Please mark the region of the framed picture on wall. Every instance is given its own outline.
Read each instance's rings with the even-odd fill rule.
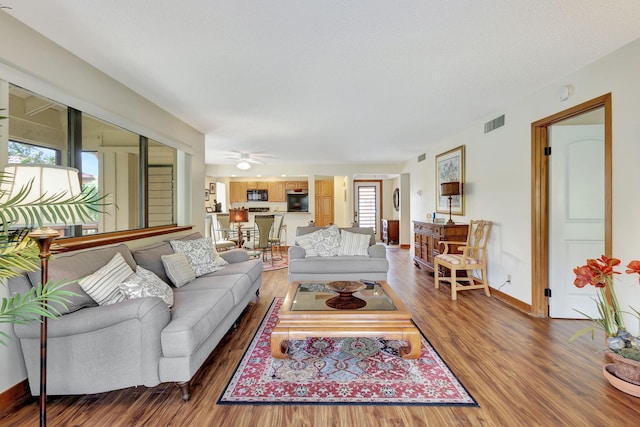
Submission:
[[[442,183],[446,183],[459,182],[460,195],[451,196],[451,213],[457,215],[464,215],[464,177],[465,155],[465,146],[463,145],[438,155],[437,154],[435,167],[436,171],[436,212],[449,214],[449,196],[442,196]]]
[[[209,201],[210,200],[210,196],[209,191],[208,189],[205,189],[205,201]]]
[[[215,182],[211,182],[209,185],[209,189],[210,197],[214,197],[215,199],[216,191],[216,184]]]

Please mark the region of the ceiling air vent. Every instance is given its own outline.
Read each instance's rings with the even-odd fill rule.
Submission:
[[[504,126],[505,122],[505,115],[502,115],[484,124],[484,132],[485,134],[490,132],[503,126]]]
[[[425,153],[418,155],[418,162],[421,162],[425,160],[426,158],[426,153]]]

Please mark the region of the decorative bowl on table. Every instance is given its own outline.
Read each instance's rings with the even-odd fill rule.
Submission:
[[[358,309],[367,305],[366,301],[357,297],[353,296],[353,293],[357,292],[366,288],[366,285],[360,282],[354,281],[334,281],[325,285],[330,290],[338,293],[338,296],[331,298],[326,301],[326,305],[332,308],[336,309],[349,310]]]

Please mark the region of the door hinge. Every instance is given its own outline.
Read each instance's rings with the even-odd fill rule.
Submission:
[[[550,156],[551,154],[551,146],[547,146],[545,147],[544,148],[544,155],[546,156]]]
[[[551,290],[550,288],[546,288],[544,291],[544,296],[547,297],[551,297],[552,295]]]

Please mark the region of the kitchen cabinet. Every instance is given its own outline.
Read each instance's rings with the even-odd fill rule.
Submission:
[[[230,203],[247,203],[247,196],[248,182],[229,182],[229,197]]]
[[[285,188],[286,190],[290,190],[303,189],[308,190],[308,181],[286,181],[285,184]]]
[[[272,181],[268,183],[268,198],[269,202],[286,202],[286,198],[285,183],[284,181]]]

